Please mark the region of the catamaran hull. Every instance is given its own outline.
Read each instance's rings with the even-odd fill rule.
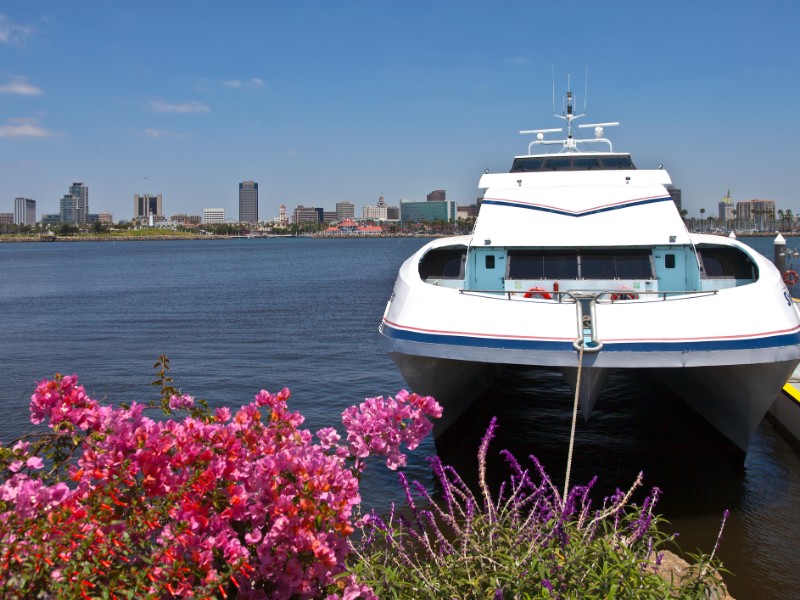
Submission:
[[[652,357],[647,361],[631,361],[640,363],[639,367],[597,367],[598,355],[586,355],[580,376],[579,404],[584,419],[588,419],[609,372],[647,371],[658,381],[669,388],[741,451],[745,452],[754,433],[775,399],[775,391],[782,387],[799,362],[796,358],[780,359],[781,352],[771,352],[774,361],[759,363],[746,362],[733,364],[690,367],[652,367]],[[510,364],[434,357],[390,351],[390,356],[409,385],[415,392],[434,396],[444,408],[443,417],[435,423],[434,437],[438,438],[453,425],[471,405],[505,370]],[[574,393],[578,384],[578,367],[561,367],[561,371]],[[512,364],[528,364],[532,368],[552,368],[553,364],[535,364],[553,361],[534,361],[530,364],[516,361]],[[679,356],[661,364],[681,362]],[[793,352],[783,352],[791,356]]]

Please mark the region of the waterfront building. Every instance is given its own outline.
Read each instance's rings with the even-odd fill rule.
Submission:
[[[45,226],[53,226],[58,225],[62,223],[61,214],[59,213],[54,213],[50,214],[42,214],[41,220],[41,224]]]
[[[108,225],[113,225],[113,214],[107,211],[103,211],[96,216],[98,216],[98,220],[101,224]]]
[[[65,194],[61,199],[59,205],[60,219],[61,223],[77,224],[79,223],[78,216],[78,198],[71,194]]]
[[[761,231],[770,228],[775,219],[776,210],[775,201],[769,200],[752,200],[750,201],[742,201],[736,202],[736,221],[740,223],[742,228],[750,228]]]
[[[204,208],[203,213],[203,224],[223,224],[225,220],[224,208]]]
[[[398,206],[387,206],[387,220],[392,221],[400,221],[400,210]]]
[[[451,222],[455,220],[457,214],[455,201],[415,202],[412,201],[400,200],[400,221],[404,224],[412,222],[420,222],[425,221],[429,222],[440,221]]]
[[[147,223],[159,216],[163,215],[162,204],[162,195],[138,194],[134,194],[134,211],[133,218],[139,220],[140,222]]]
[[[316,222],[318,223],[323,221],[323,216],[324,212],[322,208],[308,207],[299,204],[294,210],[293,215],[293,223],[311,223]]]
[[[671,185],[667,185],[667,190],[671,197],[680,215],[682,215],[682,192],[680,188],[675,187]]]
[[[446,202],[446,190],[435,190],[427,195],[427,202]]]
[[[336,202],[336,221],[343,221],[346,219],[355,219],[355,208],[353,203],[348,201]]]
[[[76,198],[76,223],[83,224],[88,222],[89,206],[89,192],[88,187],[82,182],[73,182],[69,189],[69,194]]]
[[[36,201],[28,198],[19,197],[14,200],[14,223],[18,225],[36,225]]]
[[[726,196],[725,195],[718,205],[718,217],[723,226],[733,220],[733,216],[734,206],[730,196],[730,190],[728,190]]]
[[[382,227],[371,225],[360,226],[356,221],[348,218],[337,224],[326,229],[323,233],[328,236],[345,235],[379,235],[383,233]]]
[[[457,218],[463,218],[461,219],[472,218],[476,218],[478,213],[478,209],[477,204],[472,204],[470,205],[463,205],[457,207]]]
[[[14,220],[15,214],[13,213],[0,213],[0,224],[14,224]]]
[[[239,223],[252,223],[254,224],[258,222],[258,183],[253,181],[244,181],[239,184]]]
[[[380,194],[377,204],[373,206],[364,205],[362,215],[364,219],[376,221],[384,221],[388,219],[388,207],[385,202],[384,197]]]
[[[199,215],[178,214],[170,216],[170,221],[177,224],[192,225],[198,225],[202,223],[203,216]]]
[[[322,221],[326,223],[330,223],[338,221],[336,212],[334,211],[323,211]]]

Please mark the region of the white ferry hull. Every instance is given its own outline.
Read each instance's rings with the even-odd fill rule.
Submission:
[[[559,368],[574,391],[579,363],[581,367],[580,409],[587,420],[610,370],[649,370],[666,384],[743,452],[775,397],[800,360],[800,320],[794,306],[785,300],[785,288],[776,270],[761,256],[761,280],[746,286],[664,300],[657,295],[624,302],[598,302],[594,311],[595,331],[603,346],[599,351],[583,353],[582,361],[574,343],[579,336],[575,303],[521,298],[518,294],[476,294],[428,284],[418,277],[419,255],[404,263],[380,327],[382,342],[413,391],[434,396],[444,406],[444,417],[433,432],[438,437],[458,419],[474,400],[508,365]],[[741,313],[745,306],[759,306],[758,317]]]

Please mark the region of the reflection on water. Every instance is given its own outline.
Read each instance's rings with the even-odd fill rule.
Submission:
[[[795,565],[800,554],[800,526],[794,501],[800,492],[800,457],[767,421],[762,424],[744,461],[711,427],[678,398],[643,375],[631,378],[612,373],[588,423],[578,419],[570,483],[583,484],[598,475],[594,498],[596,504],[618,487],[627,488],[642,470],[645,482],[639,500],[655,485],[663,491],[658,510],[671,522],[683,550],[711,552],[725,508],[732,512],[724,534],[721,557],[734,575],[726,578],[731,593],[738,598],[780,598],[793,596],[800,585],[800,573],[786,565]],[[542,462],[558,488],[563,488],[574,397],[558,372],[514,367],[489,389],[437,444],[437,452],[445,463],[453,465],[471,485],[477,476],[476,450],[492,415],[498,417],[499,427],[488,458],[494,486],[508,474],[499,451],[508,448],[521,462],[532,453]]]

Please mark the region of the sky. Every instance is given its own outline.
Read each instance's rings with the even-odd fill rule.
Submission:
[[[423,202],[430,191],[445,188],[448,200],[470,205],[480,194],[477,183],[483,170],[507,171],[515,154],[526,154],[530,138],[518,131],[561,126],[553,116],[553,91],[559,113],[568,78],[586,123],[619,121],[621,126],[605,130],[616,151],[630,152],[639,169],[664,165],[682,194],[689,216],[712,215],[729,189],[733,201],[768,199],[800,215],[800,194],[795,178],[798,168],[800,74],[797,25],[800,20],[800,2],[718,0],[521,2],[341,0],[337,2],[232,1],[3,0],[0,4],[0,212],[13,212],[14,197],[35,198],[38,215],[55,212],[73,180],[88,185],[90,213],[111,212],[115,220],[132,218],[134,194],[162,194],[164,214],[201,214],[204,208],[223,207],[228,218],[238,217],[238,182],[248,179],[259,183],[259,218],[275,218],[282,203],[290,211],[299,204],[333,210],[337,201],[353,201],[358,215],[382,195],[391,206],[403,199]]]

